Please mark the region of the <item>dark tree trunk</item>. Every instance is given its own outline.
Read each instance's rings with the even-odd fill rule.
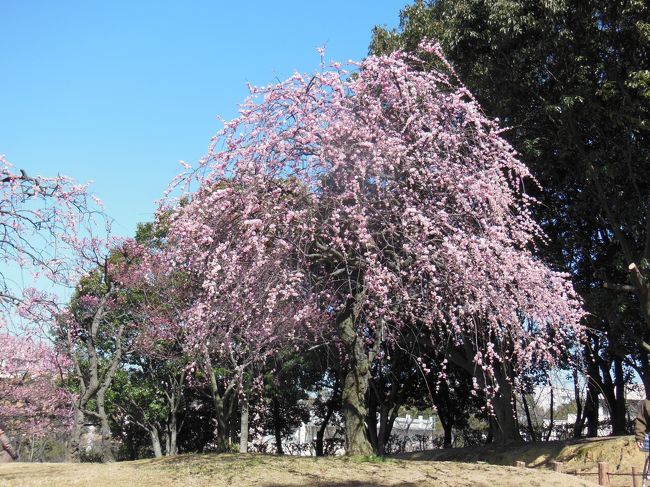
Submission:
[[[367,437],[375,453],[379,454],[379,441],[377,427],[377,392],[372,389],[368,397],[367,431]]]
[[[574,395],[576,406],[576,419],[573,430],[573,437],[577,439],[582,437],[582,430],[584,422],[583,415],[583,403],[580,394],[579,382],[578,377],[578,372],[576,368],[573,371]]]
[[[510,381],[512,377],[508,376],[509,371],[502,369],[506,366],[502,364],[497,364],[494,368],[494,375],[496,382],[499,386],[499,391],[492,400],[494,414],[493,421],[490,421],[492,432],[492,441],[499,444],[502,444],[521,440],[519,429],[513,406],[513,389]]]
[[[279,456],[284,454],[282,442],[282,430],[281,415],[278,398],[274,396],[272,400],[272,411],[273,419],[274,431],[276,446],[276,452]]]
[[[639,351],[641,366],[638,372],[640,377],[643,383],[645,392],[645,397],[650,399],[650,363],[647,351],[642,347],[640,347],[640,353]]]
[[[550,420],[549,427],[548,431],[546,435],[545,441],[549,441],[553,431],[554,427],[554,389],[552,385],[550,387],[550,410],[549,408]]]
[[[384,456],[386,453],[386,445],[388,444],[396,416],[399,408],[399,404],[390,405],[385,403],[380,406],[379,431],[377,437],[377,446],[375,451],[378,456]]]
[[[513,372],[507,364],[495,363],[493,368],[494,372],[492,387],[497,385],[499,389],[497,394],[492,398],[493,414],[489,417],[488,443],[493,442],[501,444],[521,440],[518,423],[513,406],[513,388],[511,384],[513,377]],[[447,357],[454,363],[475,377],[482,388],[486,390],[488,385],[487,380],[481,369],[475,367],[472,357],[476,354],[471,336],[466,338],[463,344],[463,349],[451,348],[446,351]]]
[[[453,424],[449,421],[442,422],[441,419],[441,425],[442,423],[444,433],[443,442],[443,448],[453,448]]]
[[[615,405],[612,417],[612,435],[626,435],[626,418],[625,395],[625,380],[623,366],[623,361],[621,357],[617,356],[614,359],[615,387]]]
[[[598,383],[600,378],[599,375],[599,369],[594,357],[594,359],[588,361],[588,373],[587,396],[585,400],[585,409],[584,413],[587,424],[587,437],[598,437],[599,410],[598,412],[599,404],[598,398],[599,394],[599,388]]]
[[[534,442],[538,441],[538,440],[532,420],[530,409],[526,397],[524,393],[522,393],[522,403],[526,417],[527,425],[531,441]]]
[[[233,398],[235,385],[232,383],[226,386],[223,394],[219,387],[214,369],[206,352],[206,366],[209,374],[211,391],[215,412],[214,411],[217,428],[216,435],[217,451],[221,453],[229,451],[230,441],[230,417],[233,407]]]
[[[315,448],[316,452],[316,456],[324,456],[324,436],[329,423],[334,412],[337,400],[337,396],[339,391],[339,381],[337,378],[330,398],[327,402],[327,408],[325,416],[322,423],[317,431]]]
[[[443,448],[451,448],[453,445],[453,432],[454,418],[450,406],[451,401],[449,387],[446,381],[442,381],[438,386],[438,392],[433,395],[433,402],[437,410],[439,420],[443,428],[444,435],[443,440]],[[437,385],[431,384],[430,388],[434,389]]]

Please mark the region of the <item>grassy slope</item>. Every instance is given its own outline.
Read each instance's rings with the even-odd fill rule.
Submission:
[[[321,487],[402,486],[438,486],[511,487],[523,485],[564,487],[594,485],[598,461],[607,461],[612,473],[630,473],[632,466],[643,467],[644,455],[637,450],[631,436],[605,439],[511,445],[504,447],[492,446],[413,453],[386,460],[355,458],[311,458],[279,457],[267,455],[182,455],[178,457],[103,465],[91,464],[37,464],[17,463],[0,465],[0,486],[41,486],[64,487],[87,486],[97,487],[146,486],[258,486],[275,487],[312,485]],[[583,478],[552,473],[547,470],[553,461],[563,461],[565,471],[582,473]],[[631,485],[631,476],[611,476],[612,485]],[[517,461],[525,461],[532,469],[521,470],[510,467]]]
[[[593,484],[574,477],[541,470],[528,469],[524,470],[481,463],[435,462],[392,459],[386,460],[350,458],[305,458],[230,454],[226,455],[182,455],[178,457],[103,465],[93,464],[35,464],[17,463],[0,465],[0,486],[38,487],[36,486],[67,487],[83,486],[102,487],[141,486],[255,486],[276,487],[313,485],[321,487],[402,486],[408,487],[427,486],[515,487],[523,484],[532,487],[565,487],[572,486],[587,487]]]

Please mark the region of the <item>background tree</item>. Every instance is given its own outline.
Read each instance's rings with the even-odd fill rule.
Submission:
[[[67,435],[72,424],[72,415],[71,396],[62,387],[62,375],[65,371],[65,361],[56,356],[56,351],[49,343],[11,334],[1,333],[0,338],[0,402],[0,422],[7,431],[11,432],[15,450],[19,453],[25,449],[28,453],[22,459],[33,461],[35,457],[35,449],[48,438]]]
[[[113,449],[107,402],[107,394],[116,373],[128,354],[133,350],[137,333],[137,299],[126,285],[141,256],[139,247],[126,242],[122,247],[113,250],[100,266],[79,281],[76,292],[69,305],[54,316],[53,332],[58,339],[58,343],[73,365],[68,380],[76,392],[74,424],[70,450],[71,458],[77,460],[81,458],[80,442],[84,427],[88,423],[99,423],[101,440],[97,451],[102,461],[114,461]]]
[[[268,358],[308,332],[314,309],[309,302],[309,289],[303,286],[304,275],[291,264],[295,259],[280,238],[288,228],[279,215],[266,213],[279,203],[268,195],[260,195],[254,187],[245,187],[236,179],[230,182],[220,178],[218,183],[206,179],[200,190],[187,203],[180,206],[172,217],[169,233],[169,260],[174,264],[173,271],[185,273],[197,292],[184,317],[186,351],[192,355],[211,391],[217,425],[217,443],[219,451],[227,451],[231,440],[231,424],[240,398],[245,401],[245,377],[253,384],[261,382],[250,376],[256,371],[260,371]],[[283,190],[282,183],[277,182],[278,194]]]
[[[16,171],[4,156],[0,156],[0,258],[3,265],[0,274],[0,333],[10,333],[2,344],[4,348],[14,337],[16,348],[2,349],[4,370],[17,371],[26,364],[25,374],[17,383],[22,385],[14,389],[14,394],[21,390],[26,396],[21,398],[14,395],[11,399],[25,405],[38,403],[36,391],[47,391],[48,383],[67,366],[58,360],[60,355],[37,342],[48,338],[48,326],[63,304],[64,298],[35,289],[45,282],[63,290],[75,287],[78,277],[88,271],[88,263],[103,251],[105,239],[110,226],[102,212],[98,200],[89,194],[87,185],[78,184],[66,176],[51,177],[31,176],[24,170]],[[13,272],[30,273],[33,287],[25,289],[11,278]],[[63,398],[52,384],[50,391],[51,409]],[[31,348],[34,355],[30,358],[18,358],[17,352]],[[45,374],[45,362],[51,366],[49,374]],[[51,415],[43,410],[43,422]],[[11,363],[12,358],[18,360],[15,364]],[[5,427],[10,436],[12,431]]]

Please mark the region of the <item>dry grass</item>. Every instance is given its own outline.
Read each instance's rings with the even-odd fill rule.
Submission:
[[[529,487],[547,487],[590,486],[595,484],[571,476],[558,474],[549,471],[490,465],[483,463],[464,463],[444,461],[418,461],[399,459],[380,460],[373,458],[303,458],[248,454],[244,455],[229,454],[225,455],[183,455],[173,458],[107,464],[37,464],[17,463],[0,465],[0,486],[38,486],[66,487],[175,486],[261,486],[268,487],[309,486],[328,487],[395,486],[508,487],[525,485]]]
[[[639,451],[632,436],[599,439],[588,439],[563,442],[550,442],[530,444],[522,444],[503,447],[488,446],[482,447],[421,452],[401,455],[400,458],[411,460],[470,462],[484,461],[497,465],[513,465],[517,461],[524,461],[530,467],[538,469],[550,469],[554,461],[563,462],[564,472],[573,473],[597,483],[598,462],[607,462],[611,473],[610,480],[612,486],[632,486],[631,472],[633,465],[641,471],[645,460],[645,454]]]

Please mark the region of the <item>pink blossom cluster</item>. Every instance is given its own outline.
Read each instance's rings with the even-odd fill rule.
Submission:
[[[52,347],[45,343],[4,333],[0,337],[0,424],[5,430],[10,432],[16,441],[20,435],[28,439],[35,437],[42,437],[67,430],[71,424],[72,414],[71,399],[68,392],[61,388],[62,373],[66,366],[66,359],[56,354]]]
[[[33,281],[43,278],[60,284],[69,285],[77,281],[79,277],[89,270],[88,261],[94,264],[106,253],[106,234],[111,224],[103,217],[101,202],[89,193],[87,184],[79,184],[66,176],[46,177],[29,175],[23,170],[18,171],[0,154],[0,231],[3,237],[0,247],[0,262],[4,268],[16,266],[30,273]],[[0,306],[4,307],[25,300],[30,300],[30,296],[22,296],[22,289],[16,289],[7,278],[4,271],[0,271]]]

